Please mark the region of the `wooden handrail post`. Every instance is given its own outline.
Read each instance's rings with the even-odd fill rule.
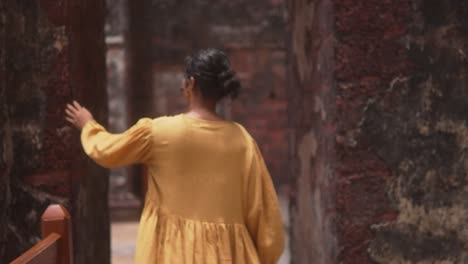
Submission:
[[[53,233],[60,235],[60,238],[58,242],[58,263],[63,264],[73,264],[72,235],[72,227],[70,214],[68,212],[62,205],[50,205],[46,210],[42,216],[42,237],[45,238]]]

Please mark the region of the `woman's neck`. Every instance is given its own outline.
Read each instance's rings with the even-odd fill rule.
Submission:
[[[212,102],[202,102],[197,100],[193,100],[195,101],[192,101],[189,107],[187,114],[190,116],[206,119],[213,120],[218,120],[222,119],[221,117],[217,115],[216,110],[216,102],[210,101]]]

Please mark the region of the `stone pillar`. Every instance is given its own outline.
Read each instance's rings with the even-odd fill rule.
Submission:
[[[128,1],[124,0],[115,1],[109,0],[107,3],[107,17],[105,30],[107,49],[107,85],[109,116],[109,130],[116,133],[122,132],[132,125],[129,121],[130,117],[130,110],[128,97],[132,86],[129,80],[129,36]],[[137,190],[137,182],[134,177],[130,174],[131,170],[128,167],[110,170],[109,187],[109,205],[112,219],[138,219],[142,203],[136,194]]]
[[[151,12],[150,6],[152,1],[129,1],[128,11],[129,15],[129,65],[129,80],[128,99],[130,111],[129,122],[133,124],[143,117],[156,117],[153,109],[155,102],[153,101],[152,78],[152,54],[154,51],[151,45],[152,39],[149,33],[149,29],[153,22],[151,18],[157,14]]]
[[[70,68],[70,81],[72,89],[72,96],[87,105],[101,124],[107,125],[108,116],[106,86],[106,72],[104,31],[105,13],[105,0],[91,1],[68,1],[70,13],[69,17],[72,21],[70,27],[70,53],[71,57]],[[73,207],[72,216],[79,224],[74,226],[75,263],[109,263],[110,257],[110,232],[108,202],[108,171],[98,166],[84,155],[81,150],[80,155],[83,159],[73,159],[75,168],[72,182],[74,190],[72,201]]]
[[[289,101],[289,120],[292,131],[290,141],[290,171],[296,180],[291,204],[292,232],[292,251],[293,263],[334,263],[338,248],[336,239],[335,226],[335,190],[336,182],[334,170],[335,166],[335,132],[336,118],[335,102],[334,57],[333,6],[331,0],[319,0],[315,1],[300,0],[289,2],[289,49],[290,56],[288,97]]]
[[[70,209],[74,223],[75,263],[109,263],[109,231],[107,201],[107,182],[106,171],[99,168],[84,155],[79,143],[79,132],[67,125],[64,119],[64,106],[74,98],[89,107],[99,121],[105,123],[107,116],[106,106],[103,21],[104,17],[104,1],[21,1],[5,0],[0,3],[0,120],[1,152],[0,159],[1,185],[0,204],[2,213],[0,217],[0,262],[8,262],[18,256],[40,240],[40,217],[50,203],[59,203]]]
[[[0,156],[0,211],[2,214],[0,217],[0,259],[6,259],[6,247],[4,246],[7,240],[10,211],[11,191],[10,184],[12,160],[11,130],[8,115],[8,106],[6,100],[7,84],[6,75],[7,77],[6,66],[6,37],[7,33],[6,28],[7,23],[6,18],[7,7],[5,1],[1,1],[0,4],[0,80],[0,150],[1,155]],[[10,257],[9,260],[14,258]]]

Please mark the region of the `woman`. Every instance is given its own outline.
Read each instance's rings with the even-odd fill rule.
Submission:
[[[187,113],[153,119],[143,118],[122,134],[111,134],[95,121],[90,113],[76,102],[66,107],[67,120],[81,130],[81,141],[86,154],[102,166],[109,168],[119,167],[137,163],[145,164],[148,169],[148,187],[138,235],[135,264],[160,263],[198,263],[202,264],[217,263],[257,263],[268,264],[276,263],[283,250],[284,242],[284,231],[276,194],[269,174],[255,141],[240,124],[222,119],[215,111],[217,102],[227,96],[236,96],[241,85],[231,69],[229,60],[225,53],[215,49],[201,50],[186,60],[186,70],[181,89],[190,106]]]

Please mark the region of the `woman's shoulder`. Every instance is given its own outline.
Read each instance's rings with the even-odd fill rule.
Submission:
[[[242,136],[245,140],[246,143],[249,144],[255,143],[255,140],[245,127],[241,124],[237,122],[233,122],[233,123],[237,128]]]
[[[176,122],[180,120],[180,114],[178,115],[167,115],[161,116],[154,118],[150,119],[152,124],[156,125],[162,125],[166,123],[171,123]],[[145,118],[144,118],[142,119],[147,119]]]
[[[167,125],[173,125],[174,123],[178,118],[178,116],[161,116],[156,118],[144,117],[140,118],[135,124],[134,127],[144,127],[151,128],[155,126],[159,127]]]
[[[140,120],[145,120],[146,123],[150,120],[153,125],[160,128],[164,127],[168,127],[172,128],[178,127],[178,124],[182,126],[185,122],[186,118],[184,119],[184,114],[178,114],[176,115],[166,115],[151,119],[147,118],[143,118]],[[212,124],[219,125],[219,127],[224,127],[230,129],[232,132],[232,129],[236,130],[236,134],[244,138],[246,143],[249,144],[255,143],[255,140],[249,132],[247,128],[240,123],[233,121],[227,121],[225,122],[213,122],[207,124]],[[206,122],[211,122],[210,120]]]
[[[236,128],[239,129],[240,132],[245,136],[250,136],[250,135],[246,128],[241,124],[237,122],[233,121],[232,123],[236,126],[234,127],[238,127]]]

